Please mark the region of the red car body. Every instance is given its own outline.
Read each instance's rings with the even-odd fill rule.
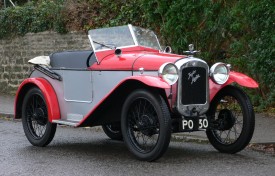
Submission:
[[[102,33],[95,35],[89,35],[94,51],[66,52],[53,53],[49,58],[51,66],[38,63],[32,61],[31,63],[35,65],[31,76],[23,81],[17,91],[15,105],[15,118],[19,118],[23,117],[23,124],[25,132],[30,142],[34,145],[46,145],[51,139],[46,140],[42,137],[37,136],[33,129],[26,119],[30,118],[32,122],[34,118],[40,126],[48,126],[45,120],[41,121],[37,116],[46,117],[50,125],[55,124],[63,124],[78,127],[104,125],[122,122],[122,134],[124,128],[124,139],[127,138],[127,117],[123,117],[125,113],[125,108],[129,108],[126,102],[131,102],[131,95],[136,93],[137,95],[144,94],[144,100],[152,104],[153,109],[158,113],[157,108],[152,102],[159,99],[158,95],[164,100],[170,114],[168,120],[172,119],[172,132],[177,132],[203,130],[208,129],[208,123],[212,123],[209,116],[205,115],[211,111],[213,105],[221,95],[226,94],[227,89],[231,89],[230,85],[235,82],[241,86],[252,88],[257,88],[259,84],[251,78],[241,73],[233,71],[229,71],[229,67],[222,63],[217,63],[217,66],[213,67],[209,70],[208,66],[204,61],[193,56],[194,52],[192,46],[188,55],[180,55],[164,52],[157,49],[159,44],[155,41],[154,47],[144,46],[138,43],[138,37],[139,33],[133,35],[134,32],[144,32],[143,29],[135,28],[130,25],[129,26],[135,45],[116,47],[112,47],[113,44],[108,44],[100,43],[93,39]],[[179,97],[184,96],[183,89],[187,89],[200,80],[205,78],[201,75],[206,71],[206,89],[202,88],[202,95],[206,95],[205,100],[201,100],[196,94],[201,95],[198,90],[189,90],[198,100],[198,102],[205,101],[207,103],[194,103],[191,107]],[[232,129],[237,118],[230,112],[229,108],[224,108],[220,113],[213,126],[220,126],[211,131],[219,130],[224,131]],[[156,159],[161,156],[163,152],[149,151],[153,154],[149,156],[143,152],[139,153],[131,147],[132,143],[126,140],[128,147],[138,158],[151,161]],[[42,97],[47,108],[39,107],[31,103],[30,99],[38,96],[40,105]],[[191,126],[195,123],[200,123],[205,122],[205,129],[183,129],[187,126]],[[149,116],[153,114],[149,113],[142,116],[138,126],[145,123],[153,123]],[[136,129],[132,132],[142,132],[143,135],[152,136],[158,132],[140,130],[142,127],[134,127],[140,129]],[[220,83],[215,80],[215,75],[220,79],[225,79],[224,83]],[[36,143],[33,138],[39,138],[47,141]],[[186,80],[190,81],[187,88],[182,88],[181,84],[184,86]],[[29,106],[35,109],[32,113],[28,114],[28,108]],[[189,69],[187,77],[183,76],[184,69]],[[234,148],[237,152],[243,148],[248,144],[243,144],[238,149]],[[246,141],[250,141],[253,132],[252,128],[252,133],[248,136]],[[229,116],[221,123],[221,116]],[[150,33],[148,38],[151,40],[155,35]],[[169,145],[165,145],[159,150],[163,150]],[[197,66],[201,69],[195,70],[191,70]],[[144,38],[148,35],[148,31],[145,31]],[[230,148],[224,151],[235,151]],[[160,131],[162,127],[158,127],[156,131]],[[145,91],[142,93],[138,92],[141,89]],[[167,140],[171,137],[163,136]],[[223,148],[216,147],[223,152]],[[172,82],[168,81],[174,79],[177,81]],[[152,93],[153,99],[149,100],[151,95]],[[193,121],[196,117],[199,121]],[[160,125],[160,121],[155,123]]]

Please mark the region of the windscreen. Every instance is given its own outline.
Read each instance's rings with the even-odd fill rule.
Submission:
[[[111,49],[122,47],[132,46],[137,45],[155,49],[160,50],[161,50],[161,48],[157,37],[153,31],[139,27],[134,26],[130,25],[124,25],[126,26],[111,27],[107,28],[95,29],[89,31],[89,35],[92,45],[93,49],[96,51]]]
[[[112,27],[109,28],[95,29],[89,31],[89,35],[92,41],[92,44],[95,51],[107,49],[118,48],[120,47],[131,46],[135,45],[135,43],[131,33],[128,25],[124,26]]]

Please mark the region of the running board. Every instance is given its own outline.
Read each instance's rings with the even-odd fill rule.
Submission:
[[[78,123],[77,121],[63,120],[54,120],[51,122],[55,123],[65,125],[76,127]]]

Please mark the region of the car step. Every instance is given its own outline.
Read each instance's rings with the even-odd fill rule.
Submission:
[[[54,120],[51,122],[55,123],[65,125],[76,127],[78,123],[77,121],[65,120]]]

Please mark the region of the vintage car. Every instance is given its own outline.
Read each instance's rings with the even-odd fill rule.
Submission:
[[[255,122],[253,107],[247,95],[238,87],[243,86],[257,89],[258,84],[251,78],[241,73],[230,71],[230,65],[219,62],[210,67],[205,61],[194,56],[197,52],[191,43],[185,55],[171,54],[171,48],[167,47],[163,50],[156,35],[150,30],[130,25],[121,26],[90,30],[88,36],[92,49],[83,51],[70,51],[56,52],[48,56],[39,56],[29,61],[34,68],[29,77],[22,82],[16,94],[15,109],[15,118],[21,118],[25,134],[30,143],[35,146],[47,146],[52,140],[56,131],[57,124],[61,124],[76,127],[86,127],[101,126],[108,137],[115,140],[123,140],[131,153],[141,160],[153,161],[161,157],[167,149],[170,143],[171,133],[202,131],[206,132],[209,141],[218,151],[228,153],[236,153],[245,148],[252,138]]]

